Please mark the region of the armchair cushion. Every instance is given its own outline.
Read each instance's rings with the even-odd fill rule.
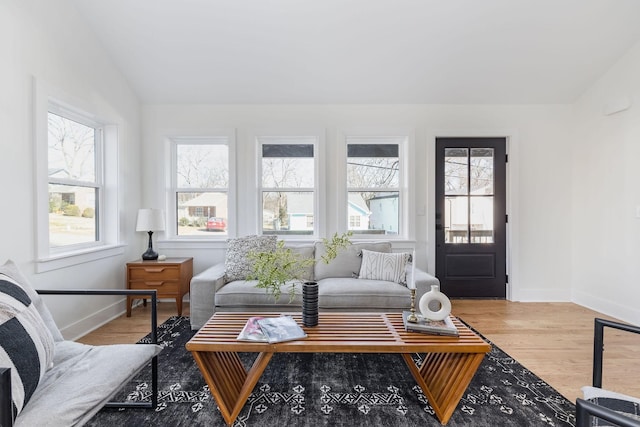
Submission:
[[[640,404],[629,400],[606,397],[596,397],[588,400],[597,405],[611,410],[637,421],[640,421]],[[594,417],[590,426],[609,426],[612,424],[597,417]]]
[[[30,400],[47,369],[52,365],[54,354],[54,340],[52,335],[40,315],[32,300],[25,289],[26,284],[22,284],[5,274],[0,273],[0,366],[11,368],[11,393],[15,414],[20,413],[26,403]]]
[[[54,367],[48,371],[34,394],[30,403],[16,420],[16,426],[28,426],[43,425],[43,419],[47,420],[45,425],[58,426],[71,426],[82,425],[100,410],[104,404],[156,355],[160,353],[162,347],[157,345],[123,344],[92,346],[70,341],[56,342],[55,351]]]

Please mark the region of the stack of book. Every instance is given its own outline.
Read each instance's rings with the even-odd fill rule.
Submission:
[[[417,332],[429,334],[453,336],[458,336],[459,332],[453,323],[450,317],[448,315],[444,320],[436,321],[427,319],[416,313],[418,320],[417,322],[409,322],[407,319],[411,312],[409,311],[403,311],[403,318],[404,326],[406,331]]]
[[[262,317],[256,316],[248,319],[247,322],[238,336],[236,340],[243,341],[273,343],[302,339],[307,337],[307,335],[291,316],[269,317]]]

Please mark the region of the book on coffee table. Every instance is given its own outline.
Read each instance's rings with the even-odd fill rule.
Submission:
[[[407,319],[411,312],[409,311],[403,311],[403,318],[404,326],[406,331],[417,332],[431,334],[453,336],[458,336],[459,332],[448,315],[444,320],[437,321],[426,319],[421,314],[416,313],[418,320],[417,322],[409,322]]]
[[[250,317],[247,321],[245,325],[239,334],[237,340],[241,341],[260,342],[268,342],[268,338],[263,332],[261,327],[258,321],[264,317],[257,316],[255,317]]]
[[[280,316],[278,317],[267,317],[257,320],[260,326],[269,343],[273,343],[296,340],[308,337],[304,331],[291,316]]]

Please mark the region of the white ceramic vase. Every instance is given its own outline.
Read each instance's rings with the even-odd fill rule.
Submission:
[[[451,303],[447,296],[439,290],[439,285],[432,285],[431,290],[427,292],[420,298],[419,305],[419,309],[423,317],[430,320],[443,320],[451,313]]]

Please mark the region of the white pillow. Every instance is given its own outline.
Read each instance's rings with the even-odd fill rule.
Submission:
[[[362,262],[359,275],[359,278],[364,279],[381,280],[395,282],[406,286],[406,267],[412,254],[406,253],[388,253],[376,252],[362,249]]]

